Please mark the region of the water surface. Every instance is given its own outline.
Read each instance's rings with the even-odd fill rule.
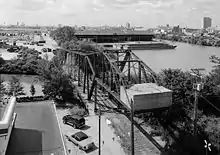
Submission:
[[[152,69],[157,73],[161,71],[161,69],[172,68],[179,68],[185,71],[189,70],[192,68],[204,68],[206,69],[206,73],[210,72],[214,64],[210,62],[209,58],[211,55],[215,55],[220,57],[220,48],[216,47],[207,47],[195,45],[193,45],[185,43],[173,42],[168,42],[175,45],[177,45],[176,49],[166,50],[135,50],[134,53],[144,62]]]
[[[2,79],[4,80],[4,85],[5,83],[6,87],[8,86],[8,82],[12,79],[12,76],[14,76],[19,79],[20,82],[24,88],[24,92],[27,96],[31,96],[30,92],[30,88],[31,84],[33,84],[35,88],[36,92],[35,95],[38,96],[43,95],[42,88],[42,87],[37,77],[37,76],[30,75],[26,75],[4,74],[0,74]]]

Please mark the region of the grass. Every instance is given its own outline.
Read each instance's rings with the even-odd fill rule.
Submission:
[[[69,111],[71,115],[76,115],[81,117],[85,117],[87,115],[87,111],[85,109],[78,106],[73,106]]]
[[[108,119],[112,122],[112,126],[114,130],[115,135],[118,137],[120,137],[120,142],[123,149],[126,154],[130,155],[131,153],[131,139],[130,135],[131,125],[130,121],[123,115],[119,114],[109,113],[111,114],[106,114]],[[159,154],[159,152],[151,142],[149,142],[139,130],[134,127],[134,134],[135,152],[137,154],[148,154],[152,155]]]

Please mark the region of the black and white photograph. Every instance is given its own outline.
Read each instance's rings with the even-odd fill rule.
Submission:
[[[0,155],[220,155],[220,17],[220,0],[0,0]]]

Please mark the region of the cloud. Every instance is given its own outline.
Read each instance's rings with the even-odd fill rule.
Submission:
[[[13,10],[17,10],[22,12],[39,11],[46,9],[50,7],[58,1],[56,0],[4,0],[5,1],[7,1],[7,6]],[[0,5],[1,3],[1,1],[3,1],[3,0],[1,0],[0,1]]]
[[[182,3],[182,0],[93,0],[94,7],[99,5],[104,6],[110,8],[108,7],[119,8],[126,8],[124,9],[135,7],[146,7],[159,8],[167,8],[175,6]]]
[[[45,4],[46,4],[44,0],[38,0],[40,1],[32,0],[10,0],[13,2],[11,3],[14,8],[19,10],[26,11],[34,11],[41,10],[45,8]]]
[[[191,12],[197,10],[197,8],[193,7],[191,9],[190,7],[187,11],[187,12]]]
[[[58,12],[62,15],[73,16],[75,15],[75,12],[68,7],[66,6],[68,5],[63,4]]]

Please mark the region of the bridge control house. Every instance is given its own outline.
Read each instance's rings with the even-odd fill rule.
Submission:
[[[131,87],[128,89],[126,89],[127,92],[127,96],[123,87],[120,88],[120,98],[130,109],[131,107],[129,103],[128,100],[129,99],[130,101],[133,100],[133,108],[135,112],[140,111],[155,109],[169,107],[172,103],[172,91],[168,89],[158,85],[154,83],[144,83],[140,84],[136,84]],[[127,98],[128,95],[128,99]]]

